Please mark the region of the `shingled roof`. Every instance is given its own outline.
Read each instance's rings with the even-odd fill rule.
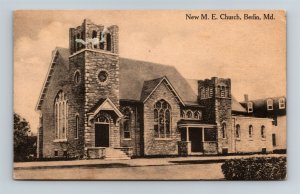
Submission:
[[[193,102],[197,102],[197,95],[193,91],[191,87],[185,78],[179,73],[175,67],[171,66],[154,63],[124,58],[120,58],[120,72],[119,77],[120,75],[120,99],[135,100],[140,101],[141,94],[143,87],[145,81],[153,80],[161,78],[165,76],[176,90],[178,94],[185,103]]]
[[[197,99],[197,92],[198,88],[197,80],[184,78],[177,70],[174,66],[164,65],[156,63],[149,62],[125,58],[120,57],[119,67],[120,67],[119,79],[120,81],[120,89],[119,93],[122,100],[131,100],[140,101],[150,94],[152,89],[160,82],[163,77],[166,77],[175,89],[181,100],[187,105],[194,105],[198,104]],[[61,56],[62,62],[69,69],[69,49],[65,48],[56,48],[54,52]],[[246,112],[245,108],[232,96],[232,110],[238,112]],[[44,86],[42,90],[41,96],[38,102],[37,109],[39,109],[43,100],[43,95],[47,89]],[[46,80],[48,80],[50,75],[52,71],[49,71]],[[53,64],[51,64],[51,68],[53,68]]]

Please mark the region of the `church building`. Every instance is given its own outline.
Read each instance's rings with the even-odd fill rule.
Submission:
[[[238,102],[231,93],[231,79],[214,77],[203,80],[193,80],[184,78],[173,66],[165,65],[125,58],[119,56],[119,28],[115,25],[107,27],[93,23],[86,18],[81,25],[69,30],[69,48],[56,48],[52,53],[52,58],[47,75],[36,108],[40,115],[40,125],[38,129],[38,158],[69,157],[81,159],[98,158],[121,158],[163,156],[180,156],[237,153],[258,152],[272,152],[273,119],[269,117],[259,117],[254,115],[245,104]]]

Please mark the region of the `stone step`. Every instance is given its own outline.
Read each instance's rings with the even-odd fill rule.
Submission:
[[[130,159],[130,157],[128,157],[126,153],[118,149],[110,148],[106,148],[105,153],[106,153],[105,155],[105,159],[113,160],[122,159]]]

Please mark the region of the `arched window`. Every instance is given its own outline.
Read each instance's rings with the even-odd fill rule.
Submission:
[[[235,135],[236,133],[236,138],[239,139],[240,139],[240,126],[238,123],[236,126]]]
[[[279,101],[279,109],[284,109],[285,107],[285,98],[280,98]]]
[[[75,119],[75,138],[77,139],[79,135],[79,116],[80,115],[76,114]]]
[[[217,93],[220,98],[221,96],[221,86],[218,85],[217,88]]]
[[[221,88],[221,97],[225,97],[225,87],[223,85]]]
[[[111,51],[111,34],[109,33],[107,34],[106,35],[106,45],[107,51]]]
[[[75,49],[77,49],[76,46],[76,36],[74,34],[73,39],[73,44],[74,52],[78,51]]]
[[[76,71],[74,75],[74,79],[75,85],[78,85],[80,83],[81,79],[80,75],[80,71]]]
[[[213,97],[213,87],[210,86],[209,89],[209,96],[210,98]]]
[[[249,138],[252,138],[253,136],[253,126],[251,125],[249,125]]]
[[[273,100],[272,99],[268,99],[267,102],[267,110],[273,110]]]
[[[94,30],[92,33],[92,38],[94,38],[92,39],[97,38],[97,31]],[[99,46],[96,44],[95,43],[94,48],[97,48]]]
[[[81,33],[81,39],[84,40],[85,34],[83,30]],[[84,44],[80,44],[81,46],[81,48],[85,48],[85,45]]]
[[[192,119],[193,117],[193,112],[190,110],[189,109],[186,113],[187,118]]]
[[[222,134],[222,138],[225,139],[227,138],[226,123],[222,123],[222,127],[221,130]]]
[[[205,98],[209,98],[209,88],[207,86],[205,89]]]
[[[263,124],[261,127],[261,138],[265,139],[266,137],[265,126]]]
[[[56,139],[67,139],[68,120],[68,102],[65,95],[61,90],[57,95],[55,99],[55,119],[55,123]]]
[[[154,105],[154,136],[157,138],[170,138],[171,132],[171,107],[164,99],[160,100]]]
[[[79,51],[80,49],[80,43],[78,41],[76,44],[76,49],[74,50]],[[80,39],[80,34],[77,34],[77,39]]]
[[[131,122],[132,116],[131,109],[128,107],[126,107],[123,112],[124,116],[123,129],[123,137],[124,139],[128,139],[131,138],[131,134],[130,132],[131,126]]]
[[[194,119],[201,120],[202,118],[202,113],[199,111],[195,111],[194,115]]]
[[[100,32],[100,47],[99,45],[100,49],[102,49],[103,51],[104,47],[104,40],[101,39],[103,38],[104,39],[102,36],[102,32]]]

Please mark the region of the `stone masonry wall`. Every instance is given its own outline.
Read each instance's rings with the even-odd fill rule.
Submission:
[[[84,107],[85,111],[85,147],[95,147],[95,134],[94,125],[88,123],[88,114],[91,110],[97,103],[101,99],[109,98],[114,104],[119,109],[119,59],[118,55],[111,53],[101,52],[97,51],[97,52],[88,50],[84,51],[85,57],[85,95],[85,103]],[[110,138],[112,138],[110,143],[115,147],[120,147],[120,137],[119,124],[114,124],[116,125],[111,125],[111,131]],[[108,77],[106,83],[101,83],[98,79],[98,73],[103,70],[104,70],[108,73]]]
[[[125,108],[129,108],[131,111],[130,133],[130,138],[124,138],[124,125],[122,125],[122,121],[121,119],[120,125],[121,143],[121,147],[132,147],[134,157],[135,156],[141,156],[142,154],[142,133],[141,128],[142,122],[141,124],[142,116],[141,104],[136,103],[121,101],[120,105],[120,109],[121,111],[125,109]]]
[[[145,155],[178,155],[178,141],[180,141],[180,134],[177,128],[177,123],[180,119],[180,106],[173,94],[169,90],[165,84],[166,83],[161,83],[152,94],[149,99],[145,102],[144,107],[144,146]],[[171,138],[162,139],[164,138],[158,139],[154,137],[154,107],[155,103],[162,99],[163,99],[169,103],[171,107]]]
[[[82,113],[83,107],[84,94],[83,87],[83,82],[81,82],[81,85],[75,86],[73,81],[73,77],[75,70],[82,69],[79,64],[76,68],[70,63],[69,69],[64,65],[61,57],[59,56],[54,68],[54,71],[52,75],[44,101],[42,105],[41,109],[43,116],[43,157],[54,157],[54,152],[58,150],[58,157],[62,157],[65,151],[71,157],[82,157],[83,153],[83,128],[84,118]],[[67,138],[67,142],[59,142],[55,141],[55,133],[54,102],[55,98],[59,91],[63,91],[68,99],[68,121]],[[80,112],[80,122],[79,138],[75,140],[75,114]]]

